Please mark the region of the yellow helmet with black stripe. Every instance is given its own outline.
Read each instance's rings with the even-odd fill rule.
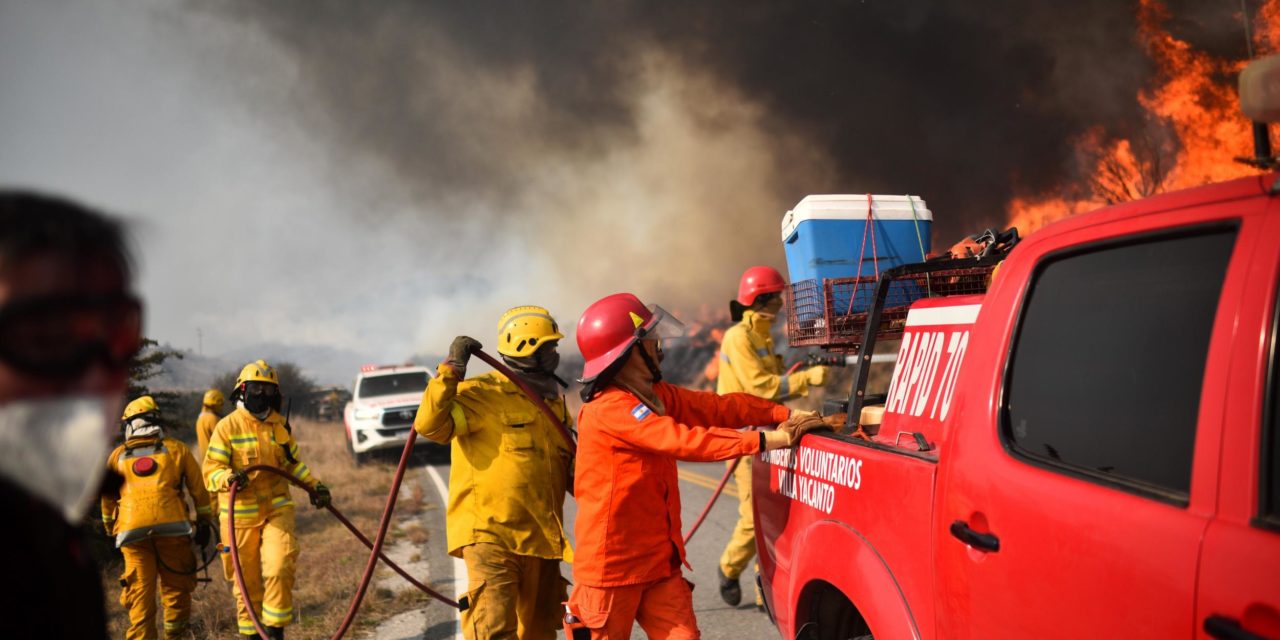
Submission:
[[[500,354],[511,357],[525,357],[533,354],[543,344],[563,339],[563,334],[559,332],[557,323],[546,308],[535,306],[521,306],[510,309],[503,314],[498,324],[498,344],[497,349]]]

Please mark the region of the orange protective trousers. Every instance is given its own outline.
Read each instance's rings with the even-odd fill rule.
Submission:
[[[700,636],[692,602],[692,585],[678,573],[665,579],[634,585],[611,587],[594,587],[580,584],[575,585],[569,603],[581,620],[591,631],[591,640],[625,640],[631,637],[633,623],[638,623],[651,640],[697,640]]]

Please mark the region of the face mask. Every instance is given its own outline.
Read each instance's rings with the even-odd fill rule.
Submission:
[[[545,349],[540,349],[535,355],[538,369],[545,373],[554,374],[560,363],[560,355],[556,349]]]
[[[72,523],[79,522],[97,497],[99,484],[105,471],[115,420],[120,410],[120,399],[110,399],[99,396],[63,396],[49,399],[15,401],[0,407],[0,475],[57,509]]]
[[[137,438],[154,437],[161,435],[161,427],[151,422],[145,418],[140,417],[130,420],[125,426],[125,440]]]
[[[241,393],[242,397],[242,404],[248,412],[252,414],[260,420],[264,420],[269,414],[272,409],[280,410],[281,397],[278,387],[274,384],[254,381],[250,381],[245,384]]]
[[[271,407],[268,398],[263,395],[248,395],[241,401],[241,405],[251,414],[260,419],[265,419],[269,412]]]

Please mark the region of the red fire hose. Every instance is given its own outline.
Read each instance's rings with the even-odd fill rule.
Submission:
[[[726,471],[722,477],[709,500],[697,518],[689,531],[684,537],[684,544],[687,546],[689,542],[701,525],[722,492],[728,481],[740,463],[743,458],[737,458],[728,466]]]
[[[436,592],[413,578],[405,571],[384,555],[381,551],[399,490],[417,433],[411,430],[405,445],[387,500],[379,525],[378,533],[372,543],[339,511],[331,505],[325,507],[363,543],[371,549],[369,559],[347,613],[339,628],[331,638],[335,640],[342,638],[351,625],[360,606],[379,558],[413,585],[434,598],[457,609],[466,609],[466,602],[456,602]],[[234,514],[228,519],[229,545],[236,583],[256,631],[263,640],[267,640],[268,636],[249,597],[235,539],[235,519]],[[260,464],[243,468],[244,472],[258,471],[276,474],[307,491],[309,495],[315,495],[311,489],[281,469],[273,466]],[[240,486],[233,482],[229,488],[229,503],[233,505]]]
[[[517,374],[500,361],[480,350],[476,350],[471,353],[488,364],[515,384],[541,411],[557,429],[567,445],[571,457],[576,456],[576,441],[574,436],[561,419],[557,417],[541,396],[522,381]]]
[[[368,562],[346,615],[331,640],[337,640],[343,637],[353,622],[366,592],[375,567],[379,558],[411,584],[431,597],[459,610],[465,610],[468,606],[465,596],[459,603],[442,595],[416,580],[383,553],[382,548],[400,487],[418,433],[410,429],[391,487],[375,539],[372,543],[336,508],[330,504],[325,508],[371,551]],[[564,439],[572,455],[576,455],[576,445],[572,433],[539,395],[521,381],[517,375],[502,363],[478,349],[473,354],[510,379],[549,419]],[[267,634],[249,598],[235,539],[235,519],[233,514],[228,520],[229,545],[235,580],[256,632],[263,640],[267,640]],[[246,473],[254,471],[273,473],[304,489],[312,497],[315,492],[279,467],[258,464],[241,469]],[[228,500],[233,506],[240,487],[235,482],[229,486]]]

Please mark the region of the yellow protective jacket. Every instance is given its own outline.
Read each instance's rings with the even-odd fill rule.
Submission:
[[[241,406],[218,422],[211,436],[203,464],[205,485],[209,491],[219,495],[220,512],[224,518],[232,511],[237,527],[254,527],[262,525],[273,510],[294,507],[287,480],[274,474],[260,471],[249,472],[249,487],[240,489],[233,510],[228,503],[228,483],[233,471],[244,469],[252,465],[265,464],[280,468],[313,489],[319,482],[299,456],[298,447],[285,427],[285,418],[274,410],[264,420],[259,420]]]
[[[176,536],[192,534],[191,520],[184,491],[190,494],[198,517],[211,518],[212,514],[209,495],[202,484],[199,469],[187,446],[179,440],[169,438],[148,437],[130,439],[110,453],[107,463],[109,468],[119,473],[124,479],[118,498],[105,496],[100,501],[105,530],[116,537],[116,547],[153,536]]]
[[[442,364],[425,390],[414,423],[415,430],[424,437],[441,444],[452,441],[449,503],[447,510],[447,546],[451,554],[460,558],[464,547],[479,542],[496,543],[517,554],[572,562],[572,551],[563,531],[563,505],[569,485],[570,453],[557,428],[507,377],[494,372],[460,382],[452,367]],[[572,428],[563,399],[548,402],[553,412]]]
[[[211,435],[219,420],[218,414],[206,407],[202,410],[197,420],[195,429],[197,434],[198,444],[198,448],[203,456],[207,450]]]
[[[773,341],[770,332],[773,323],[760,318],[754,310],[746,310],[741,321],[725,332],[720,351],[720,370],[717,379],[717,393],[721,395],[736,392],[744,392],[755,396],[780,402],[789,398],[807,395],[809,383],[805,372],[798,372],[789,376],[783,375],[782,359],[775,354]]]

